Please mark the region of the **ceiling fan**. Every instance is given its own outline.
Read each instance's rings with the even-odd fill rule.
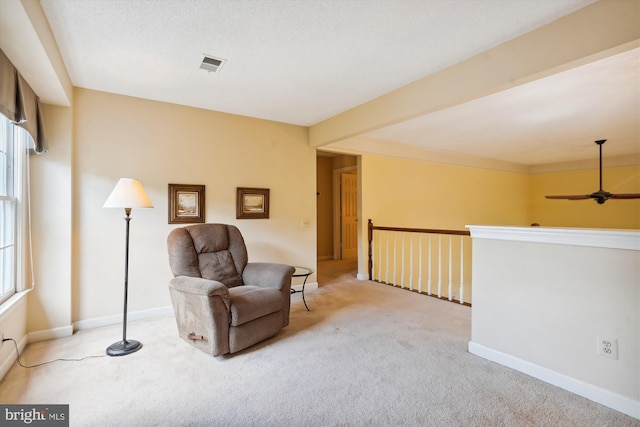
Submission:
[[[607,140],[598,140],[594,142],[599,145],[600,156],[599,171],[599,183],[600,185],[599,190],[593,193],[585,195],[547,195],[546,198],[551,199],[581,200],[590,199],[595,199],[598,204],[602,204],[609,199],[636,199],[640,198],[640,193],[613,194],[603,190],[602,185],[602,146]]]

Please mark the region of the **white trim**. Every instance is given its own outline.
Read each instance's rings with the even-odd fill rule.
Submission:
[[[123,314],[118,314],[96,318],[77,321],[73,323],[73,330],[79,330],[89,329],[116,324],[121,324],[123,320]],[[165,306],[150,309],[128,312],[127,317],[128,321],[134,321],[169,315],[174,315],[173,306]]]
[[[466,225],[470,229],[472,238],[478,238],[539,243],[594,247],[640,251],[640,231],[630,230],[562,228],[524,227],[510,227]]]
[[[367,274],[356,273],[358,274],[356,276],[357,280],[363,280],[361,281],[368,280],[369,280],[369,275]]]
[[[73,333],[73,328],[72,324],[67,326],[44,330],[31,332],[27,333],[28,343],[33,343],[43,341],[71,336]]]
[[[26,297],[26,296],[32,289],[28,289],[23,291],[19,291],[15,293],[6,300],[0,303],[0,318],[7,316],[18,303],[21,300]]]
[[[15,347],[11,341],[7,341],[4,345],[10,345],[12,349],[11,353],[6,359],[0,366],[0,380],[4,378],[4,377],[8,372],[18,358],[15,349]],[[28,341],[26,334],[18,343],[18,350],[21,355],[27,345]]]
[[[610,391],[551,370],[505,353],[489,348],[471,341],[468,345],[468,351],[475,355],[515,370],[583,397],[640,420],[640,402],[624,396],[614,393]]]

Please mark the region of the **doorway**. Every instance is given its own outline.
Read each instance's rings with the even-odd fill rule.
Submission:
[[[358,202],[358,185],[357,156],[317,151],[317,247],[318,261],[357,258],[358,254],[358,226],[357,222]]]

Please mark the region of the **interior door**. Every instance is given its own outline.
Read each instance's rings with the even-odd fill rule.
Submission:
[[[357,257],[357,174],[351,173],[341,173],[341,254],[343,259]]]

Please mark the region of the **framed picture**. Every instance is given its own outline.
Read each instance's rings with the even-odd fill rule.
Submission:
[[[168,197],[169,201],[168,214],[168,224],[205,223],[205,185],[168,184]]]
[[[242,188],[238,187],[237,190],[236,218],[237,219],[269,218],[269,189],[257,188]]]

